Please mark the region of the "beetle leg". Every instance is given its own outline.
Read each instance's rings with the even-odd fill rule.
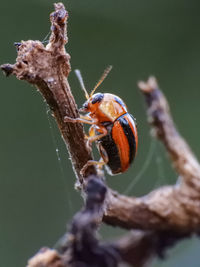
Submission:
[[[92,119],[88,116],[82,116],[81,114],[80,118],[73,118],[66,116],[64,118],[64,122],[79,123],[91,124],[92,126],[90,128],[89,133],[89,137],[87,136],[84,137],[87,139],[87,144],[88,149],[91,149],[91,143],[100,139],[106,135],[107,135],[107,131],[105,127],[101,126],[102,127],[96,126],[97,122],[96,120]],[[100,134],[95,135],[95,127],[96,127],[98,132],[100,132]]]
[[[73,118],[66,116],[64,118],[64,122],[79,123],[92,124],[90,125],[94,124],[94,121],[86,117],[85,119],[85,116],[83,116],[79,118]]]
[[[103,146],[99,144],[99,151],[101,155],[102,159],[105,163],[106,165],[108,163],[109,159],[106,151],[103,147]]]
[[[95,132],[94,125],[92,125],[89,129],[89,135],[86,135],[85,133],[85,139],[89,140],[88,139],[92,136],[95,136]]]
[[[103,167],[103,166],[107,164],[109,159],[108,158],[107,154],[104,148],[101,146],[100,152],[102,157],[101,157],[99,161],[91,160],[88,161],[83,167],[80,172],[81,175],[84,176],[86,170],[89,166],[93,165],[97,165],[98,170],[101,171]]]
[[[89,160],[83,167],[80,172],[81,175],[84,176],[85,172],[89,166],[93,165],[97,165],[98,170],[102,170],[103,166],[107,163],[102,159],[104,158],[100,158],[100,160],[98,161],[93,160]]]
[[[89,130],[89,137],[85,138],[87,139],[87,143],[86,144],[88,149],[91,150],[91,146],[92,142],[96,141],[100,139],[106,135],[107,135],[107,131],[106,128],[103,127],[99,128],[98,126],[94,125],[92,125]],[[100,134],[96,134],[95,129],[95,127],[97,131],[101,133]]]
[[[95,121],[88,115],[80,115],[80,118],[83,119],[91,121]]]
[[[89,135],[86,135],[85,133],[85,139],[87,140],[86,145],[89,151],[91,151],[91,144],[88,140],[92,137],[95,136],[95,125],[92,125],[89,129]]]
[[[96,132],[95,134],[95,127],[93,124],[89,129],[89,137],[87,138],[95,136]]]
[[[97,130],[97,131],[101,133],[96,135],[95,134],[94,127],[91,127],[89,133],[89,135],[88,142],[91,143],[100,139],[106,135],[108,134],[106,133],[108,133],[106,128],[102,127]]]

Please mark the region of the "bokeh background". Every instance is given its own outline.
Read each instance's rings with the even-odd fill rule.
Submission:
[[[107,65],[113,65],[112,71],[99,89],[102,92],[110,92],[122,97],[127,104],[130,112],[137,118],[139,135],[139,149],[137,158],[134,164],[127,173],[115,177],[107,176],[107,181],[110,186],[122,193],[137,196],[143,195],[163,184],[173,184],[177,177],[172,168],[162,145],[151,137],[146,119],[145,104],[137,86],[138,80],[146,80],[149,75],[155,75],[170,103],[171,109],[178,128],[191,146],[195,154],[200,158],[199,138],[200,134],[199,120],[200,110],[199,106],[200,96],[200,1],[172,0],[165,1],[153,0],[144,1],[128,0],[78,0],[74,1],[70,0],[64,2],[69,12],[68,35],[70,39],[66,49],[71,55],[72,70],[76,68],[81,69],[88,90],[92,89]],[[83,203],[79,193],[74,190],[74,184],[75,180],[67,152],[62,140],[42,98],[34,87],[13,77],[7,78],[1,74],[0,79],[1,94],[0,107],[1,128],[0,135],[0,267],[21,267],[26,265],[27,260],[42,246],[54,246],[65,231],[74,213],[79,210]],[[53,9],[53,1],[41,0],[1,1],[0,29],[1,33],[0,63],[15,63],[16,51],[13,45],[15,41],[31,39],[44,40],[50,29],[49,14]],[[196,237],[178,244],[175,248],[169,250],[165,261],[154,260],[152,267],[200,266],[200,242]],[[85,100],[73,70],[69,78],[74,95],[79,106]],[[118,228],[103,226],[100,233],[103,239],[114,239],[126,232]]]

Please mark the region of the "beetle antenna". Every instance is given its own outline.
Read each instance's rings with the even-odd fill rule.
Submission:
[[[81,87],[85,94],[86,99],[89,99],[90,97],[85,87],[84,83],[80,70],[76,69],[75,72],[76,75],[79,81]]]
[[[96,84],[94,88],[90,94],[90,97],[93,95],[96,90],[104,80],[107,76],[111,70],[112,68],[111,64],[110,66],[107,67],[104,71],[100,79],[97,84]]]

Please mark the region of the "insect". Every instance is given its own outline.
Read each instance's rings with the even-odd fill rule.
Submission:
[[[134,117],[130,114],[129,114],[126,106],[122,99],[113,94],[107,93],[95,93],[96,90],[106,77],[112,68],[110,65],[104,72],[102,76],[90,94],[89,95],[84,85],[83,79],[79,70],[75,70],[78,79],[87,99],[80,110],[80,112],[87,113],[85,116],[81,115],[80,118],[74,118],[64,117],[65,122],[92,124],[89,130],[89,136],[87,136],[87,144],[90,146],[92,142],[96,141],[97,146],[101,156],[100,161],[90,161],[83,167],[84,171],[89,165],[96,165],[100,168],[105,165],[109,174],[114,175],[124,172],[129,168],[135,157],[137,150],[138,142],[138,138],[136,124]]]

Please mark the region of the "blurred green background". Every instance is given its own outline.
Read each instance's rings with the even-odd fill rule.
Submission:
[[[196,155],[200,158],[199,139],[200,133],[199,120],[200,110],[199,106],[200,96],[199,86],[200,82],[200,1],[171,0],[165,1],[155,0],[141,1],[129,0],[80,0],[72,1],[63,1],[69,12],[68,35],[70,40],[66,50],[71,54],[72,69],[79,68],[82,72],[87,88],[91,89],[99,78],[105,67],[111,64],[114,68],[99,90],[103,92],[110,92],[120,96],[127,103],[129,110],[137,119],[139,135],[139,149],[137,158],[134,164],[127,173],[114,177],[107,175],[108,185],[122,193],[126,192],[130,195],[140,196],[161,185],[174,183],[177,177],[170,165],[162,145],[150,137],[149,128],[146,121],[145,106],[142,96],[137,87],[138,80],[146,80],[149,75],[155,75],[158,79],[160,86],[169,100],[174,119],[178,128],[190,144]],[[8,79],[0,74],[1,94],[0,115],[1,119],[0,182],[0,267],[21,267],[26,265],[27,260],[42,246],[53,246],[64,232],[73,215],[82,205],[82,200],[79,194],[74,189],[75,180],[67,152],[52,118],[47,113],[47,109],[43,100],[34,87],[13,77]],[[16,51],[12,44],[16,41],[31,39],[43,40],[50,29],[49,14],[53,9],[53,1],[41,0],[2,1],[0,21],[1,29],[1,50],[0,63],[15,63]],[[200,241],[196,238],[182,242],[167,253],[168,257],[164,262],[155,260],[152,266],[170,267],[185,266],[199,267],[200,261]],[[73,71],[69,78],[70,84],[79,107],[85,100]],[[124,233],[121,229],[103,226],[101,230],[102,238],[111,239],[117,238]]]

